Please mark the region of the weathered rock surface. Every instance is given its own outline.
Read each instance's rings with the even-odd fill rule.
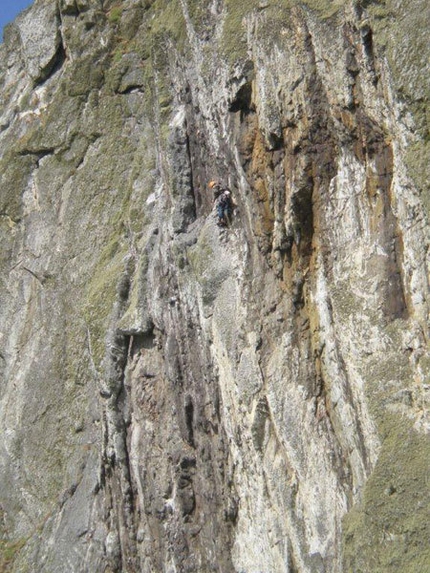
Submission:
[[[429,481],[428,222],[429,208],[428,165],[428,9],[425,0],[375,2],[194,0],[126,0],[122,1],[39,0],[7,28],[0,52],[0,228],[1,238],[0,385],[0,569],[17,573],[127,572],[314,573],[423,572],[430,569]],[[217,228],[206,182],[215,177],[231,187],[237,205],[230,230]]]

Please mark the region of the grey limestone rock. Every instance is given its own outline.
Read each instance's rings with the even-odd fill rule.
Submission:
[[[429,239],[427,35],[417,23],[426,17],[426,2],[284,1],[111,0],[107,1],[38,0],[7,29],[0,55],[0,568],[12,572],[272,573],[423,572],[430,569],[428,476],[429,472]],[[218,228],[209,181],[215,179],[231,189],[235,207],[229,228]]]
[[[55,2],[46,2],[37,0],[31,10],[26,11],[16,19],[16,25],[19,31],[22,48],[22,53],[28,73],[35,83],[39,83],[45,79],[62,56],[59,52],[62,48],[61,39],[59,14],[57,6]]]

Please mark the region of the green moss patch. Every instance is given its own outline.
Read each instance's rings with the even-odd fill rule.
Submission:
[[[116,5],[110,9],[107,16],[108,20],[111,24],[115,24],[120,22],[123,10],[122,6],[120,5]]]
[[[388,346],[383,356],[379,354],[371,355],[363,366],[363,376],[367,380],[366,391],[371,416],[376,421],[381,447],[376,465],[364,487],[361,503],[353,508],[344,518],[343,529],[343,556],[345,573],[419,573],[430,570],[430,548],[427,541],[430,537],[430,497],[428,493],[430,474],[430,441],[427,436],[414,430],[415,412],[413,405],[413,371],[407,354],[402,351],[402,333],[409,327],[406,322],[399,319],[387,325],[383,334]]]
[[[179,0],[157,0],[151,8],[153,17],[150,20],[150,29],[153,45],[157,44],[161,38],[169,38],[175,41],[175,45],[178,50],[183,49],[187,37],[186,30],[186,26],[181,6]]]
[[[244,24],[244,18],[259,6],[259,0],[249,0],[249,2],[238,2],[235,0],[226,0],[225,4],[226,10],[226,16],[224,24],[222,42],[222,49],[228,58],[230,62],[236,61],[246,56],[248,48],[247,44],[246,31]]]
[[[365,487],[362,504],[351,511],[344,519],[344,573],[399,573],[420,573],[430,570],[430,546],[427,542],[430,538],[430,496],[428,495],[430,474],[430,441],[426,437],[415,432],[408,423],[396,417],[392,417],[384,423],[385,437],[377,464]]]
[[[27,538],[23,538],[15,541],[8,541],[0,540],[0,573],[7,573],[12,571],[13,563],[15,560],[17,555],[23,548],[27,542]]]
[[[248,48],[246,33],[245,19],[254,12],[264,11],[264,15],[269,25],[263,25],[263,34],[262,41],[267,40],[273,42],[278,32],[288,24],[288,13],[293,6],[304,5],[315,12],[319,18],[326,19],[335,16],[346,4],[345,0],[305,0],[301,3],[297,0],[284,0],[280,1],[269,0],[265,2],[258,0],[250,0],[246,2],[239,2],[235,0],[226,0],[225,4],[226,12],[221,47],[228,60],[233,63],[243,59],[247,56]],[[265,39],[264,29],[268,31]]]
[[[85,310],[84,315],[90,332],[93,357],[96,366],[99,366],[104,356],[105,348],[105,338],[116,297],[116,293],[118,281],[124,268],[124,257],[128,250],[127,246],[121,242],[121,232],[113,235],[110,240],[102,252],[95,270],[87,289]]]
[[[316,11],[322,19],[327,19],[333,17],[341,9],[346,5],[346,0],[304,0],[303,3],[311,9]]]

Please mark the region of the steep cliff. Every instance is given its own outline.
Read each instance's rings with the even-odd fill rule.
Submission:
[[[13,572],[276,573],[422,573],[430,568],[429,480],[428,223],[430,196],[428,181],[429,11],[426,1],[270,0],[38,0],[7,29],[0,50],[0,231],[1,235],[0,386],[0,569]],[[217,227],[207,182],[216,178],[231,188],[237,206],[229,230]]]

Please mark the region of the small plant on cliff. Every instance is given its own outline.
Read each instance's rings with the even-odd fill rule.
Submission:
[[[0,572],[5,573],[12,570],[13,560],[14,562],[15,557],[24,546],[27,541],[28,540],[23,538],[13,542],[0,541]]]
[[[122,13],[122,7],[120,6],[115,6],[109,11],[108,15],[108,19],[110,23],[114,24],[118,23],[121,19]]]

